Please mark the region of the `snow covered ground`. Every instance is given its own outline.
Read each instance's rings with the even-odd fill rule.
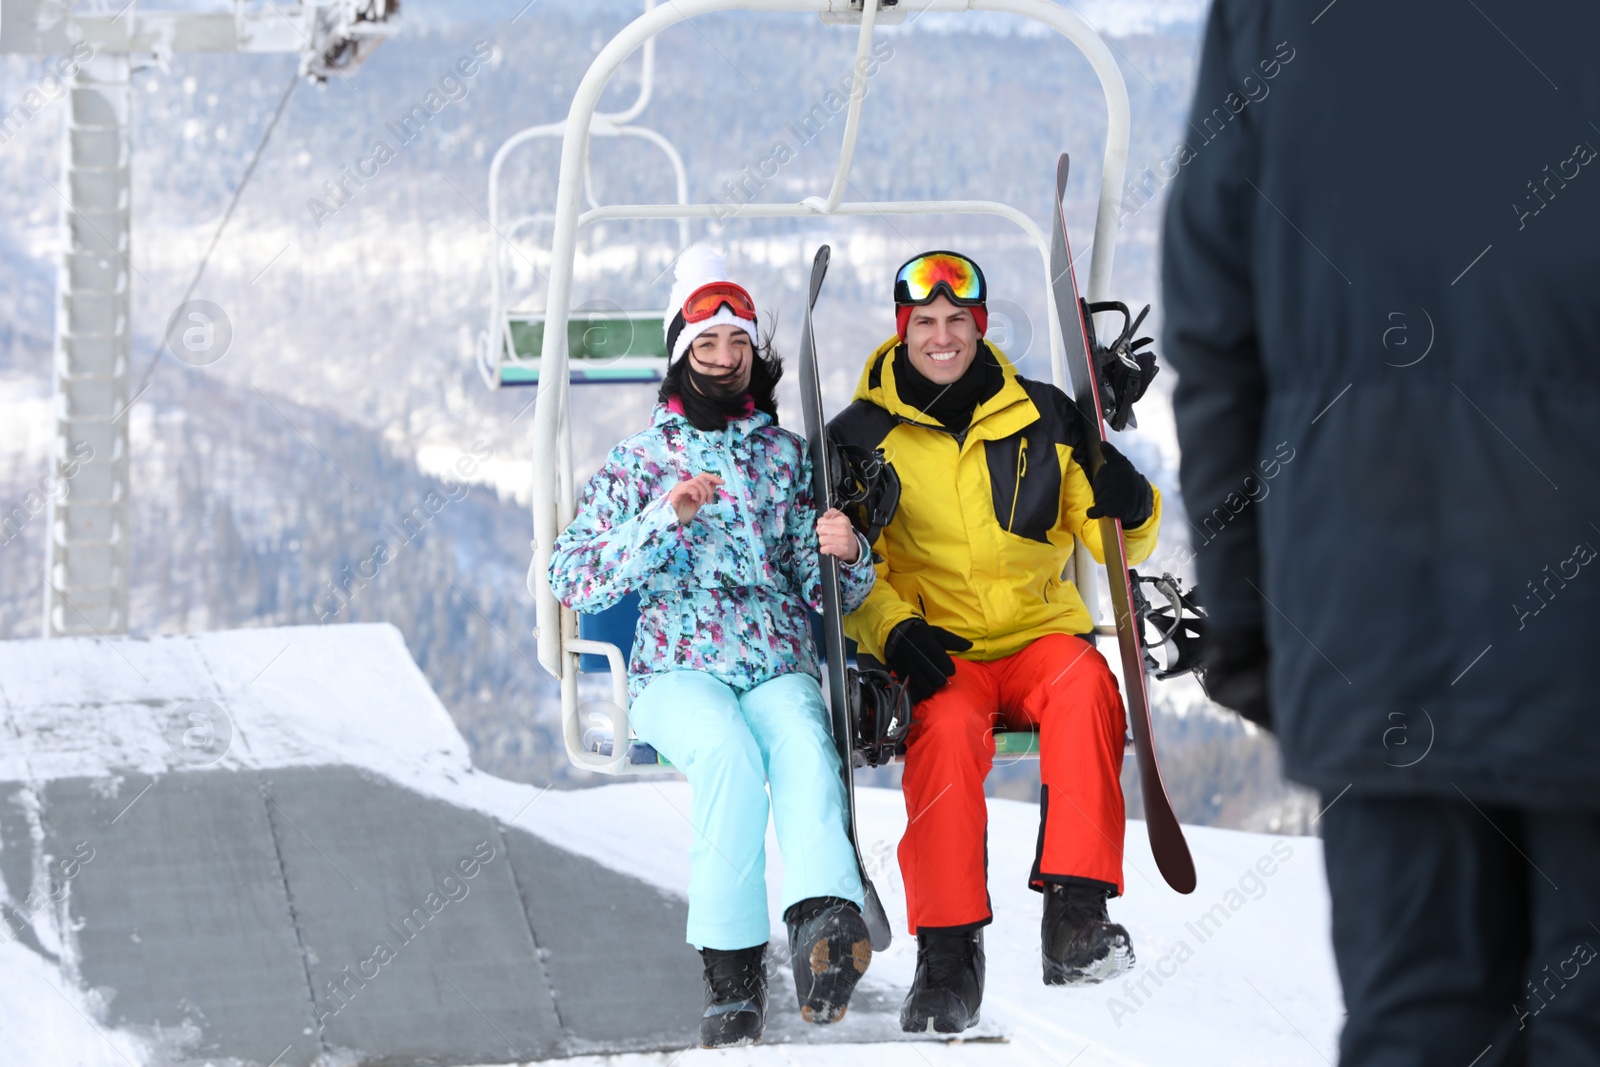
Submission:
[[[1342,1006],[1328,938],[1328,913],[1320,840],[1188,827],[1200,886],[1192,896],[1178,896],[1160,880],[1140,821],[1129,821],[1126,848],[1126,895],[1112,904],[1113,917],[1129,926],[1139,961],[1122,983],[1073,990],[1042,986],[1038,953],[1040,898],[1025,886],[1037,835],[1036,809],[1030,804],[990,799],[990,892],[997,919],[986,931],[988,966],[983,1021],[1007,1035],[1006,1043],[874,1045],[860,1055],[880,1065],[982,1063],[1172,1067],[1313,1067],[1335,1061]],[[687,880],[689,788],[683,781],[620,784],[578,792],[549,793],[521,823],[555,843],[680,893]],[[915,964],[915,941],[904,933],[905,898],[893,852],[906,820],[896,791],[858,790],[860,835],[870,872],[897,929],[895,944],[874,958],[868,979],[909,987]],[[716,1053],[694,1050],[681,1059],[758,1064],[838,1063],[838,1049],[787,1045]],[[773,896],[774,938],[782,938],[776,894],[782,870],[775,839],[768,834],[768,886]],[[674,1057],[628,1056],[605,1062],[642,1065],[671,1063]]]
[[[398,631],[384,625],[249,630],[153,639],[0,642],[0,779],[37,784],[62,777],[103,777],[116,790],[120,772],[188,774],[337,763],[365,768],[418,792],[493,816],[619,871],[680,893],[687,881],[689,789],[680,778],[633,781],[574,791],[539,790],[473,770],[464,741],[406,653]],[[792,1045],[566,1061],[631,1065],[707,1062],[789,1064],[874,1062],[883,1066],[960,1063],[1313,1067],[1334,1061],[1342,1009],[1328,941],[1328,910],[1319,840],[1189,828],[1200,888],[1185,898],[1161,883],[1140,822],[1127,826],[1126,896],[1113,904],[1113,916],[1130,927],[1139,959],[1134,973],[1115,985],[1069,990],[1042,986],[1038,956],[1039,898],[1024,887],[1038,829],[1033,804],[990,800],[990,884],[997,920],[987,931],[988,983],[982,1034],[1005,1034],[1004,1042]],[[63,961],[58,969],[14,936],[0,943],[0,1067],[42,1064],[153,1064],[142,1040],[96,1022],[102,1007],[73,981],[73,934],[66,899],[3,901],[24,913],[41,945]],[[904,895],[893,853],[906,818],[899,793],[869,788],[858,793],[863,854],[898,931],[894,947],[876,957],[866,980],[903,989],[912,981],[916,943],[903,933]],[[781,882],[781,857],[769,836],[769,888]],[[839,1024],[840,1036],[878,1021],[851,1016]],[[196,712],[211,716],[195,736]]]

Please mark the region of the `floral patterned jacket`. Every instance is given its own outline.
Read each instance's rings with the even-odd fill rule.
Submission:
[[[700,432],[679,412],[657,404],[651,427],[619,443],[584,489],[576,517],[555,542],[549,577],[556,597],[575,610],[592,614],[612,606],[632,591],[640,594],[640,617],[630,663],[629,691],[635,698],[655,674],[676,669],[705,670],[740,693],[781,674],[798,671],[821,677],[807,609],[821,611],[819,558],[810,456],[803,440],[760,411],[730,421],[725,432]],[[665,496],[674,485],[704,471],[724,479],[716,500],[702,507],[688,525],[680,525]],[[843,612],[855,611],[865,600],[875,580],[870,548],[858,535],[862,550],[855,564],[839,566]]]

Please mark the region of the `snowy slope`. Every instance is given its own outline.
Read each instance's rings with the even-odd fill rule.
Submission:
[[[466,744],[414,666],[392,626],[348,626],[250,630],[154,639],[0,642],[0,778],[37,784],[63,777],[104,776],[115,790],[118,773],[222,773],[237,769],[343,764],[364,768],[423,794],[492,816],[615,869],[680,893],[687,880],[689,789],[680,778],[634,781],[581,791],[545,790],[505,781],[472,769]],[[1038,897],[1024,886],[1037,832],[1033,805],[992,799],[989,850],[996,921],[986,933],[989,962],[984,1032],[1007,1034],[1009,1043],[949,1045],[929,1041],[848,1049],[783,1045],[720,1054],[687,1053],[680,1062],[819,1063],[1000,1063],[1311,1067],[1333,1059],[1341,1006],[1327,938],[1328,917],[1319,840],[1189,828],[1201,888],[1186,898],[1160,883],[1140,822],[1129,822],[1127,838],[1127,894],[1112,909],[1133,933],[1140,966],[1115,987],[1047,990],[1038,980]],[[152,1063],[140,1040],[94,1023],[99,1007],[17,939],[0,944],[0,1063]],[[893,854],[906,817],[898,793],[868,788],[858,793],[863,850],[892,919],[904,926],[904,896]],[[876,958],[867,979],[881,986],[908,987],[914,965],[914,940],[898,933],[894,947]],[[216,745],[197,747],[173,728],[175,696],[209,704]],[[31,916],[44,947],[71,962],[71,933],[48,905]],[[617,1056],[605,1062],[668,1064],[677,1056]],[[781,860],[769,835],[769,887],[781,881]],[[866,1020],[846,1018],[838,1036],[867,1031]]]
[[[1116,985],[1067,990],[1042,986],[1038,953],[1040,898],[1024,886],[1037,835],[1036,809],[1030,804],[990,799],[990,889],[997,920],[986,932],[988,968],[984,1019],[1009,1035],[1008,1046],[918,1044],[905,1063],[983,1062],[1208,1067],[1312,1067],[1334,1061],[1342,1007],[1328,939],[1328,910],[1319,839],[1187,828],[1200,886],[1192,896],[1178,896],[1160,880],[1140,821],[1129,821],[1126,845],[1126,896],[1112,904],[1113,917],[1130,927],[1139,963],[1132,975]],[[612,867],[680,892],[687,880],[689,790],[686,782],[627,783],[583,792],[551,793],[537,803],[538,816],[524,823],[536,833]],[[892,949],[875,957],[869,977],[907,988],[914,968],[915,941],[903,933],[905,897],[893,851],[906,821],[900,794],[886,790],[858,790],[863,852],[898,933]],[[829,1051],[782,1046],[718,1062],[820,1063]],[[782,938],[775,893],[782,874],[774,837],[768,835],[768,886],[773,898],[774,938]],[[875,1062],[899,1063],[880,1045],[870,1051]],[[666,1062],[631,1056],[617,1063]]]

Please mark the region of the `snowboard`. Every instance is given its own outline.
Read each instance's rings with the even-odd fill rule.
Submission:
[[[1127,708],[1140,776],[1148,836],[1158,868],[1170,887],[1181,893],[1191,893],[1196,887],[1195,865],[1163,784],[1154,746],[1141,635],[1121,522],[1113,517],[1099,519],[1103,552],[1115,619]],[[1103,463],[1101,445],[1105,438],[1104,412],[1097,382],[1093,325],[1079,296],[1066,229],[1063,202],[1069,171],[1069,156],[1063,152],[1058,161],[1051,263],[1052,286],[1065,348],[1074,401],[1084,421],[1093,475]]]
[[[834,556],[818,553],[823,615],[824,652],[827,670],[832,733],[839,757],[846,799],[846,832],[854,849],[865,896],[863,914],[874,952],[886,951],[892,940],[892,929],[875,888],[865,869],[856,832],[856,812],[853,785],[853,740],[855,736],[855,713],[849,702],[845,658],[845,642],[837,560]],[[817,250],[813,261],[799,354],[799,372],[806,442],[812,461],[814,494],[818,515],[835,506],[835,483],[825,438],[825,420],[821,400],[813,331],[813,312],[832,254],[826,243]]]

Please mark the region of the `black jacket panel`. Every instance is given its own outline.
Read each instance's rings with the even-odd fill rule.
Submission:
[[[1192,518],[1225,515],[1195,534],[1196,569],[1215,626],[1265,626],[1271,652],[1274,711],[1289,775],[1320,788],[1475,795],[1518,805],[1600,804],[1600,701],[1583,665],[1600,637],[1600,80],[1600,6],[1579,3],[1420,5],[1344,0],[1336,5],[1216,0],[1208,22],[1187,144],[1174,157],[1163,252],[1165,354],[1180,378],[1174,390],[1184,496]]]

